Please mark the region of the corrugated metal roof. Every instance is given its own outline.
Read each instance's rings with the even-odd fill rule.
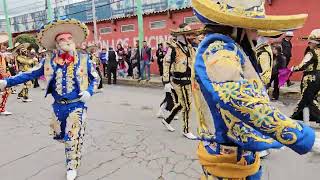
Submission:
[[[170,11],[181,11],[189,9],[191,9],[191,6],[186,7],[173,9],[169,9],[151,12],[147,12],[143,14],[144,16],[149,15],[154,15]],[[106,19],[102,19],[96,21],[98,22],[102,22],[114,20],[118,20],[127,18],[131,18],[136,17],[136,14],[132,15],[124,16],[115,17]],[[27,33],[32,33],[38,31],[36,30],[28,30],[30,31],[17,32],[13,33],[13,35],[17,35]],[[90,24],[94,22],[92,21],[88,21],[84,22],[86,24]]]
[[[191,6],[187,6],[187,7],[172,9],[169,9],[157,11],[150,12],[146,12],[142,15],[151,15],[158,14],[170,11],[177,11],[186,10],[191,8]],[[101,22],[115,20],[123,19],[128,18],[136,17],[137,15],[135,14],[133,15],[121,16],[115,17],[104,19],[97,20],[97,22]],[[93,23],[93,21],[85,21],[87,22],[83,22],[86,23]]]

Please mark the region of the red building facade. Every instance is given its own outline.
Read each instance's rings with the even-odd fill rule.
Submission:
[[[295,31],[295,36],[292,41],[293,45],[293,57],[291,61],[290,66],[299,64],[303,57],[304,50],[308,44],[304,41],[299,40],[300,37],[308,35],[313,29],[320,28],[319,19],[320,21],[320,11],[318,10],[319,0],[307,0],[302,2],[302,0],[272,0],[272,5],[266,5],[267,14],[278,15],[284,15],[304,13],[309,14],[308,20],[303,28]],[[197,22],[195,17],[191,8],[187,8],[180,10],[172,11],[156,12],[144,15],[144,29],[145,39],[151,47],[155,50],[158,43],[167,41],[170,37],[170,29],[178,28],[178,25],[184,22],[191,23],[192,28],[198,28],[203,27],[201,23]],[[97,23],[99,40],[101,45],[105,47],[115,47],[119,43],[126,46],[134,46],[134,42],[138,39],[138,28],[136,15],[131,17],[128,17],[110,20],[102,20]],[[153,63],[152,68],[152,73],[158,74],[158,69],[156,63]],[[302,74],[295,73],[292,78],[295,80],[299,80]],[[93,33],[91,33],[87,43],[92,45],[93,41]],[[91,22],[87,24],[91,32],[93,32],[93,24]]]

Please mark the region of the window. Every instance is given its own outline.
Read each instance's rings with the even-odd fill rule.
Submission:
[[[121,32],[127,32],[134,31],[134,25],[132,24],[128,24],[130,25],[122,25],[121,28]]]
[[[162,20],[158,21],[154,21],[150,22],[150,29],[162,29],[166,27],[166,21],[165,20]]]
[[[192,17],[185,17],[184,19],[184,23],[191,24],[193,24],[200,23],[199,19],[195,16],[190,16]]]
[[[100,28],[100,34],[108,34],[112,32],[112,29],[110,27],[106,27],[104,28]]]

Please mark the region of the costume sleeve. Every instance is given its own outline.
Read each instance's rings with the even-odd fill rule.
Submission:
[[[271,78],[271,74],[272,68],[271,63],[272,65],[271,59],[268,53],[267,52],[263,52],[258,58],[259,62],[260,65],[262,70],[261,74],[261,78],[264,84],[270,83],[269,82]]]
[[[10,87],[30,81],[39,77],[43,75],[44,75],[44,60],[37,65],[29,71],[22,73],[19,74],[13,77],[8,78],[6,79],[7,83],[7,87]]]
[[[313,56],[314,55],[310,52],[306,54],[301,63],[297,66],[292,69],[295,71],[302,71],[306,69],[312,62],[311,60]]]
[[[163,62],[163,75],[162,80],[164,84],[170,83],[170,77],[171,65],[173,61],[173,56],[175,56],[172,48],[171,46],[168,50]]]
[[[89,85],[87,90],[90,94],[92,96],[94,92],[94,89],[97,84],[99,84],[100,80],[101,80],[96,70],[93,66],[93,64],[89,57],[88,55],[88,57],[87,63],[88,69],[87,67],[88,71]]]

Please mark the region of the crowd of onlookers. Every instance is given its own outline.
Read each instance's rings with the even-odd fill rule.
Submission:
[[[133,48],[130,46],[125,47],[121,44],[117,44],[116,48],[110,47],[108,48],[110,49],[102,48],[99,54],[99,58],[102,65],[103,71],[104,76],[108,78],[108,84],[112,84],[112,78],[115,85],[117,77],[128,78],[143,80],[149,81],[151,77],[151,71],[150,67],[152,63],[156,60],[159,68],[160,75],[162,76],[163,71],[163,67],[162,63],[166,53],[166,49],[161,42],[159,45],[154,55],[151,48],[145,40],[143,43],[143,47],[139,49],[139,44],[137,40]]]

